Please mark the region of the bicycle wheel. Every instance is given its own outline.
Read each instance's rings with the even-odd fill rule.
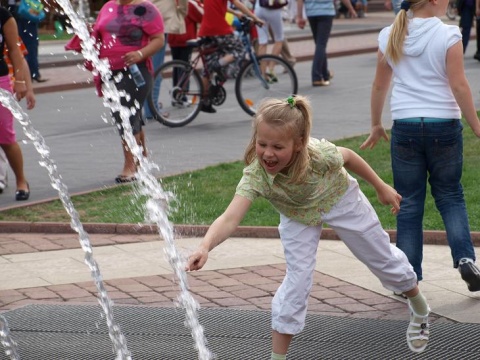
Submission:
[[[148,99],[150,107],[154,113],[154,118],[161,123],[169,127],[179,127],[184,126],[194,120],[200,111],[201,99],[201,95],[203,92],[203,84],[200,76],[196,70],[192,68],[189,63],[179,60],[174,60],[165,63],[155,71],[154,81],[161,81],[161,86],[157,96],[155,96],[153,91],[150,92]]]
[[[258,67],[253,61],[249,61],[246,65],[241,68],[235,83],[235,91],[237,99],[242,109],[250,115],[254,115],[258,104],[264,97],[285,98],[297,93],[298,87],[298,80],[295,72],[291,65],[280,57],[272,55],[264,55],[257,57]]]

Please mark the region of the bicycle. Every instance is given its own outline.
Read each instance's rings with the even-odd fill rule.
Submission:
[[[158,78],[162,78],[162,84],[158,96],[153,96],[153,91],[149,94],[148,101],[156,120],[169,127],[182,127],[194,120],[200,111],[204,90],[204,85],[199,70],[202,66],[204,73],[209,80],[208,98],[214,106],[220,106],[225,102],[227,93],[223,85],[228,79],[218,74],[210,73],[206,64],[206,56],[218,50],[217,48],[209,47],[205,38],[188,40],[187,45],[199,49],[191,61],[174,60],[166,62],[155,71],[154,81]],[[254,22],[252,18],[244,17],[240,21],[240,36],[244,44],[247,56],[242,60],[238,74],[234,74],[235,79],[235,92],[238,103],[247,114],[252,115],[256,114],[256,106],[260,100],[266,97],[287,97],[298,92],[298,81],[296,73],[290,64],[282,58],[272,55],[256,56],[250,38],[250,29]]]
[[[455,20],[457,15],[458,15],[457,6],[457,0],[449,0],[449,3],[448,3],[446,15],[448,19],[453,20]]]

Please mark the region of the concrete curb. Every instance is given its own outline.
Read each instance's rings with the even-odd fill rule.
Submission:
[[[71,228],[69,223],[49,222],[20,222],[0,221],[0,233],[32,233],[55,234],[73,234],[76,232]],[[94,234],[138,235],[153,235],[160,234],[156,225],[121,224],[109,223],[83,223],[83,227],[87,233]],[[267,238],[278,239],[279,235],[277,227],[261,226],[239,226],[231,237],[260,238]],[[174,225],[174,230],[177,236],[184,237],[203,237],[208,229],[209,225]],[[435,230],[424,230],[424,243],[430,245],[448,245],[448,243],[445,231]],[[321,239],[336,240],[340,240],[335,231],[329,228],[323,228]],[[475,246],[480,246],[480,232],[471,232],[472,240]],[[396,242],[396,230],[385,230],[390,236],[392,242]]]

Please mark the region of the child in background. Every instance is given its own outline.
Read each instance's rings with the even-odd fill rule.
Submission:
[[[407,344],[413,352],[421,352],[426,348],[429,336],[428,314],[430,309],[417,284],[417,278],[404,253],[390,243],[389,235],[384,231],[373,208],[361,191],[356,180],[348,174],[349,170],[366,180],[375,188],[381,204],[391,205],[393,214],[398,213],[401,196],[391,187],[381,180],[368,164],[352,150],[336,146],[328,141],[309,138],[312,124],[310,103],[305,97],[297,96],[285,100],[265,99],[259,107],[254,119],[253,135],[245,154],[246,167],[233,199],[224,213],[213,222],[198,248],[188,259],[187,270],[200,270],[208,260],[208,253],[232,234],[243,219],[253,201],[259,197],[265,197],[280,213],[279,231],[287,264],[286,275],[272,302],[272,359],[285,359],[292,337],[303,330],[315,266],[317,248],[324,222],[334,229],[356,257],[368,267],[387,289],[403,293],[407,296],[411,314],[407,334]]]
[[[461,180],[463,168],[463,126],[460,120],[462,113],[476,136],[480,138],[480,125],[469,84],[464,71],[462,36],[457,26],[444,24],[440,19],[446,12],[448,1],[410,0],[401,2],[401,9],[392,25],[380,31],[376,73],[371,92],[371,133],[367,140],[361,145],[360,149],[373,148],[380,139],[389,140],[381,120],[384,104],[393,75],[394,79],[390,102],[393,124],[392,130],[391,153],[394,187],[402,196],[401,208],[397,218],[397,235],[396,244],[407,256],[417,275],[418,281],[423,279],[422,267],[423,253],[423,221],[427,184],[427,178],[437,208],[442,216],[453,261],[453,267],[459,270],[470,291],[480,291],[480,270],[475,264],[475,251],[471,238],[469,223]]]
[[[243,58],[245,51],[242,41],[234,35],[233,29],[226,21],[225,16],[227,12],[228,0],[204,0],[204,16],[198,34],[199,36],[208,38],[211,46],[219,49],[205,57],[209,72],[216,72],[219,77],[226,78],[224,72],[224,67],[239,58]],[[210,84],[208,79],[205,75],[202,79],[205,92],[202,99],[201,111],[209,113],[216,113],[216,109],[212,105],[208,97],[208,93]],[[254,19],[255,23],[260,24],[264,22],[257,17],[239,0],[231,0],[231,3],[242,13]]]

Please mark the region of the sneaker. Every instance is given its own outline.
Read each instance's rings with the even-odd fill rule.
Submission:
[[[200,111],[208,113],[215,113],[217,112],[215,108],[213,108],[212,104],[209,102],[202,102],[200,109]]]
[[[480,291],[480,271],[473,261],[472,259],[462,258],[459,262],[458,268],[460,273],[463,280],[467,283],[469,291],[473,292]]]
[[[319,86],[328,86],[330,85],[330,81],[326,80],[322,80],[324,79],[320,80],[314,81],[312,83],[312,86],[316,87]]]
[[[329,79],[327,80],[331,81],[333,79],[334,75],[333,71],[330,70],[328,71],[329,75]]]
[[[187,100],[183,100],[179,101],[172,101],[172,106],[178,108],[186,108],[191,106],[190,102]]]
[[[476,52],[473,57],[475,59],[479,61],[480,61],[480,52]]]
[[[0,180],[0,194],[3,193],[3,192],[6,187],[7,186],[5,181],[4,180]]]
[[[407,329],[406,338],[409,349],[414,352],[417,353],[423,352],[426,348],[428,344],[429,336],[429,324],[428,317],[430,309],[426,315],[419,315],[415,313],[410,304],[410,302],[408,302],[410,313],[410,321],[409,325]]]
[[[273,71],[270,71],[265,73],[267,82],[271,83],[275,83],[278,82],[278,78],[277,77]]]

